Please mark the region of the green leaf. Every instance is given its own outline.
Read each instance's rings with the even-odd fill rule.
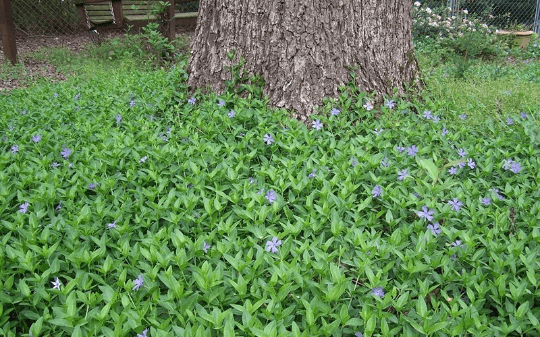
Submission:
[[[436,185],[438,179],[439,173],[439,171],[436,165],[434,164],[432,159],[417,159],[418,164],[422,167],[427,170],[428,174],[431,178],[433,181],[433,185]]]

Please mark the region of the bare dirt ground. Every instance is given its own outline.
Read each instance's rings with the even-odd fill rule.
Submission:
[[[14,88],[24,87],[30,82],[38,78],[45,78],[54,81],[65,80],[65,76],[57,71],[56,67],[45,61],[32,58],[31,53],[38,51],[42,48],[57,47],[64,47],[76,53],[80,52],[88,45],[93,43],[89,32],[80,32],[75,34],[52,37],[21,35],[17,37],[17,48],[19,67],[13,71],[6,71],[7,67],[0,65],[0,71],[5,73],[0,73],[0,92],[9,91]],[[105,31],[100,33],[105,39],[123,36],[126,35],[120,31]],[[2,43],[0,43],[0,62],[4,62],[4,57]]]

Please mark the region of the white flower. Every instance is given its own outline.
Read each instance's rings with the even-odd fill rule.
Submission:
[[[467,9],[463,10],[463,13],[468,14],[469,13]]]
[[[421,3],[417,1],[413,4],[417,7],[421,6]]]
[[[426,12],[430,14],[432,13],[432,10],[428,7],[427,9],[426,7]]]

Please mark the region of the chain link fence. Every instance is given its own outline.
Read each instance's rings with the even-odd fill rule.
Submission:
[[[540,33],[539,28],[540,20],[539,16],[540,6],[540,0],[426,0],[420,2],[424,5],[434,8],[444,6],[450,8],[451,14],[455,16],[464,16],[462,15],[472,16],[489,25],[500,29],[520,27]]]
[[[85,27],[81,23],[81,18],[72,0],[11,0],[14,21],[16,29],[18,35],[54,36],[74,34],[85,31]],[[176,11],[181,13],[198,11],[199,0],[176,4]],[[108,1],[104,0],[104,4]]]

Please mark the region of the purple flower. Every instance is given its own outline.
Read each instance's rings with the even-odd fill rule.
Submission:
[[[442,231],[440,227],[439,223],[435,222],[437,223],[430,224],[426,227],[431,230],[432,233],[436,236],[438,236],[441,232]]]
[[[483,198],[481,202],[482,204],[488,206],[486,205],[491,205],[492,201],[491,202],[491,198],[487,197],[485,198]]]
[[[131,108],[135,106],[135,101],[133,100],[131,100],[129,104]]]
[[[110,223],[107,225],[108,229],[114,229],[118,228],[116,226],[116,221],[112,221],[114,222]]]
[[[308,178],[315,178],[316,176],[316,171],[314,168],[312,171],[308,176]]]
[[[434,212],[433,210],[429,210],[427,206],[424,205],[422,208],[422,211],[416,211],[416,213],[420,218],[424,218],[428,220],[428,221],[432,221]]]
[[[32,136],[32,138],[31,138],[33,142],[37,143],[41,140],[42,136],[38,134],[39,135]]]
[[[140,158],[140,162],[143,163],[149,158],[147,156],[143,156],[145,157]]]
[[[139,274],[138,278],[133,281],[134,285],[132,289],[133,290],[137,290],[142,287],[144,286],[143,274]]]
[[[203,242],[203,246],[202,250],[205,252],[203,253],[207,253],[209,248],[211,247],[211,245],[207,243],[206,242],[206,241]]]
[[[434,123],[438,123],[440,121],[440,117],[439,116],[435,116],[435,114],[432,118],[432,122]]]
[[[453,247],[458,247],[462,246],[462,242],[459,240],[457,240],[455,241],[451,244]]]
[[[166,133],[170,135],[172,131],[173,130],[169,127]]]
[[[340,112],[340,110],[336,108],[332,108],[330,112],[331,115],[333,116],[337,116]]]
[[[192,98],[188,99],[188,103],[192,105],[194,105],[196,102],[196,98],[194,97],[190,97]]]
[[[450,175],[454,175],[457,174],[457,169],[454,165],[453,167],[451,167],[448,171]]]
[[[398,180],[401,181],[407,177],[408,173],[407,169],[405,169],[401,171],[398,171]]]
[[[423,117],[427,119],[432,119],[433,116],[432,115],[431,111],[427,110],[425,112],[424,110]]]
[[[362,106],[368,111],[369,111],[373,109],[374,108],[370,101],[369,100]]]
[[[225,106],[225,101],[223,99],[219,99],[217,105],[219,106],[217,107],[221,107]]]
[[[255,179],[252,177],[248,178],[250,179],[250,184],[251,184],[255,183]]]
[[[71,155],[72,151],[66,147],[63,147],[63,149],[61,153],[62,157],[67,160],[70,155]]]
[[[414,145],[413,145],[407,148],[407,155],[411,156],[415,156],[417,154],[418,150],[416,146]]]
[[[381,162],[381,166],[386,167],[390,166],[389,165],[388,158],[385,157]]]
[[[122,117],[119,113],[116,117],[116,121],[118,125],[122,120]]]
[[[54,161],[51,165],[52,168],[57,168],[59,165],[59,163],[55,162]]]
[[[235,116],[235,111],[231,109],[229,113],[228,114],[229,117],[232,118]]]
[[[74,100],[78,100],[81,94],[79,93],[74,96]]]
[[[528,116],[526,113],[522,112],[521,111],[520,115],[522,119],[526,119]]]
[[[464,120],[468,117],[467,116],[466,114],[460,114],[459,117],[460,118],[463,120]]]
[[[468,158],[467,161],[467,165],[471,168],[469,169],[474,169],[476,164],[475,163],[473,160],[474,159]]]
[[[319,119],[318,119],[312,122],[313,129],[314,127],[317,130],[319,130],[323,128],[323,124],[321,123]]]
[[[355,337],[363,337],[363,334],[360,332],[356,332],[355,335]]]
[[[380,186],[376,185],[372,190],[372,196],[375,198],[380,196],[382,192],[382,188]]]
[[[379,296],[377,297],[384,298],[385,294],[383,290],[383,287],[374,287],[372,290],[372,295]]]
[[[29,204],[28,202],[25,202],[19,206],[19,212],[23,214],[27,213]]]
[[[282,243],[281,239],[280,241],[275,235],[272,240],[266,242],[266,250],[267,252],[276,253],[278,252],[278,248]]]
[[[508,117],[506,121],[508,125],[510,125],[514,124],[514,123],[513,119],[509,118]]]
[[[277,196],[274,190],[270,190],[266,193],[265,197],[270,204],[271,202],[271,204],[277,200]]]
[[[61,285],[62,285],[57,276],[55,279],[55,281],[51,282],[53,287],[51,288],[53,289],[60,290]]]
[[[137,337],[147,337],[148,329],[147,327],[145,330],[143,330],[141,334],[137,334]]]
[[[442,136],[444,136],[450,132],[445,128],[443,128],[442,131]]]
[[[498,199],[502,201],[503,199],[504,201],[504,195],[503,197],[500,193],[499,195],[499,189],[495,189],[497,188],[493,189],[490,189],[490,191],[495,193],[495,194],[498,198]]]
[[[458,200],[458,198],[454,198],[454,199],[447,202],[451,205],[451,209],[459,212],[461,208],[462,205],[463,207],[463,203]]]
[[[57,205],[55,209],[56,211],[60,211],[62,207],[62,202],[60,201],[58,205]]]
[[[387,100],[385,103],[386,107],[390,108],[388,109],[393,109],[395,106],[395,102],[392,100]]]
[[[11,148],[11,152],[14,154],[15,154],[19,151],[19,147],[17,145],[13,145]]]
[[[265,134],[263,140],[267,145],[273,144],[274,140],[269,134]]]
[[[73,163],[69,163],[68,168],[72,168],[73,167]]]
[[[381,128],[379,131],[379,129],[375,129],[374,131],[376,135],[379,135],[383,131],[385,130]]]
[[[510,171],[517,174],[518,173],[522,170],[521,164],[517,162],[512,162],[510,169]]]
[[[459,168],[463,168],[467,165],[466,164],[463,160],[463,162],[461,162],[457,164]]]
[[[150,121],[154,121],[154,115],[153,114],[149,116]]]
[[[460,148],[458,151],[458,155],[463,158],[464,157],[468,154],[467,153],[464,149]]]
[[[396,145],[396,150],[400,153],[404,151],[405,149],[405,147],[397,146]]]

